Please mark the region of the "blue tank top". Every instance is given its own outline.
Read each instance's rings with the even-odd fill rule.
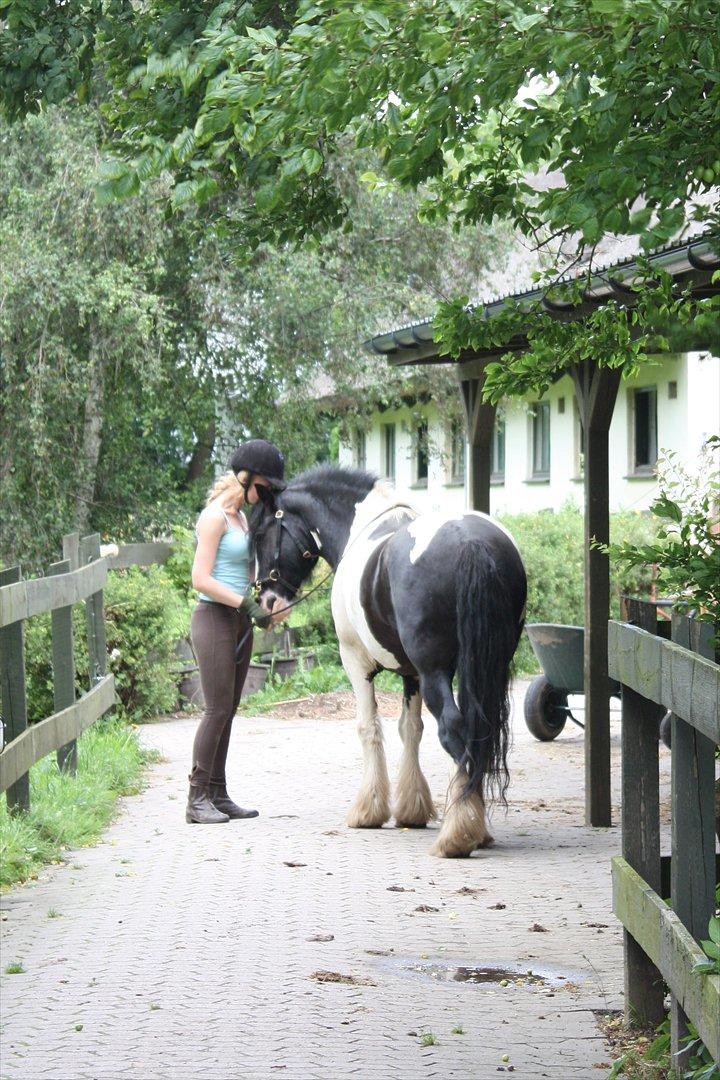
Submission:
[[[246,592],[250,583],[250,539],[248,534],[242,530],[230,526],[224,513],[227,529],[220,539],[211,577],[242,595]],[[201,600],[213,600],[201,592],[197,594]]]

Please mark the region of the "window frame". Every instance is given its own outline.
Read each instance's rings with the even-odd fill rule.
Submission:
[[[529,472],[531,480],[545,482],[550,481],[551,461],[551,416],[550,401],[537,401],[531,403],[531,408],[529,428],[529,457],[530,467]],[[539,442],[540,458],[539,467],[536,454]],[[544,468],[545,449],[547,449],[547,467]]]
[[[355,433],[355,437],[353,451],[354,467],[363,470],[367,469],[367,436],[366,431],[362,428],[358,428]]]
[[[427,488],[429,483],[430,462],[429,443],[429,423],[427,418],[422,418],[414,425],[412,436],[412,488]],[[424,460],[425,476],[420,476],[421,460]]]
[[[635,477],[651,477],[656,474],[658,457],[658,389],[656,384],[639,387],[629,388],[629,422],[628,439],[629,475]],[[638,413],[638,402],[641,398],[649,401],[646,430],[647,447],[645,455],[646,461],[638,461],[638,440],[639,436]]]
[[[386,479],[394,482],[396,478],[396,457],[397,453],[396,438],[396,421],[388,422],[382,424],[382,445],[381,443],[383,476]],[[392,448],[392,455],[389,454],[388,442],[391,442]]]
[[[506,457],[506,423],[505,418],[496,416],[493,425],[490,450],[490,483],[500,485],[505,483]],[[500,444],[502,448],[502,458],[501,467],[499,467],[498,459]]]

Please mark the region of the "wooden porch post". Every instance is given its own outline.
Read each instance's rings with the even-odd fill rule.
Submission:
[[[572,365],[570,371],[574,381],[585,439],[584,456],[584,500],[585,635],[584,646],[585,737],[585,820],[588,825],[606,827],[611,825],[609,689],[608,670],[607,627],[609,616],[609,557],[590,546],[593,540],[606,544],[609,540],[609,481],[608,466],[609,430],[621,376],[619,370],[600,367],[592,360],[579,365]]]
[[[482,393],[486,360],[476,360],[458,364],[458,374],[462,399],[465,411],[469,450],[468,498],[469,509],[490,513],[490,483],[492,436],[497,406],[483,402]]]

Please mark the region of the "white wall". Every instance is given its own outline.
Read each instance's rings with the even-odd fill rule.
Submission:
[[[634,476],[630,467],[632,443],[631,410],[633,389],[656,386],[658,449],[675,451],[682,462],[692,468],[707,437],[720,431],[720,360],[703,353],[690,353],[661,358],[656,364],[646,363],[637,377],[621,383],[610,431],[610,509],[647,509],[658,491],[655,476]],[[500,406],[505,419],[505,480],[491,486],[491,513],[498,514],[561,508],[567,502],[583,505],[583,484],[579,469],[579,438],[572,380],[566,375],[550,388],[542,400],[550,402],[550,474],[548,480],[531,479],[531,413],[534,397],[509,400]],[[407,407],[375,414],[371,430],[366,435],[366,468],[382,475],[382,424],[396,423],[396,487],[419,509],[461,509],[466,503],[465,488],[449,483],[450,456],[447,423],[432,403],[422,411],[428,418],[431,449],[427,488],[413,484],[412,413]],[[353,447],[341,445],[340,464],[354,465]],[[669,391],[671,381],[677,384],[677,396],[671,399]]]

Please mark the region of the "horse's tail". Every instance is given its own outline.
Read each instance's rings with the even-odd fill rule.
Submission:
[[[457,577],[457,617],[459,704],[464,723],[466,751],[463,761],[469,772],[463,796],[478,793],[496,794],[504,804],[509,778],[506,761],[509,744],[509,686],[511,675],[511,662],[519,639],[520,627],[512,597],[498,570],[493,554],[483,540],[473,539],[464,542],[460,552]]]

